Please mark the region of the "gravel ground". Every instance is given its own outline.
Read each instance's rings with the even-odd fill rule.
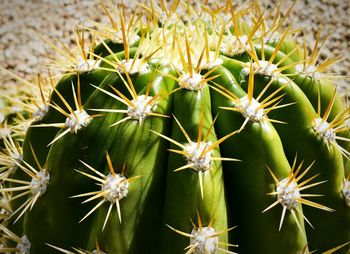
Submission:
[[[47,59],[54,54],[53,50],[41,40],[39,34],[54,40],[59,39],[70,46],[74,41],[72,29],[83,22],[87,23],[89,19],[108,23],[108,19],[104,14],[101,6],[97,0],[30,0],[0,0],[0,65],[22,77],[32,81],[38,73],[43,72]],[[288,21],[293,23],[295,27],[304,27],[310,44],[313,45],[317,33],[322,26],[324,34],[329,35],[321,54],[322,59],[329,57],[342,57],[342,61],[332,66],[330,71],[339,75],[349,76],[350,66],[350,1],[334,0],[297,0],[296,4]],[[16,82],[6,73],[0,71],[0,85],[11,85]],[[339,80],[338,83],[345,93],[350,94],[350,88],[349,81]],[[259,1],[269,7],[274,6],[279,0]],[[292,1],[285,0],[283,4],[282,13],[291,5]],[[125,3],[131,3],[126,0]]]

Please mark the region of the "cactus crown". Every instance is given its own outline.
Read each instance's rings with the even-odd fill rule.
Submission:
[[[64,253],[185,253],[189,254],[240,253],[309,253],[309,247],[328,253],[345,253],[350,235],[349,206],[349,110],[332,82],[333,76],[324,71],[337,59],[320,62],[319,44],[324,45],[320,32],[310,54],[306,42],[302,46],[293,39],[299,31],[289,26],[282,30],[295,2],[281,15],[282,0],[270,11],[264,11],[257,1],[236,6],[233,2],[206,1],[202,4],[191,4],[187,1],[139,3],[137,9],[129,11],[123,3],[110,8],[101,0],[101,4],[110,22],[110,26],[93,22],[94,27],[78,27],[75,31],[77,50],[47,41],[61,55],[48,67],[63,70],[64,74],[56,84],[50,70],[47,81],[38,76],[37,86],[11,74],[29,90],[15,99],[8,95],[2,97],[10,109],[0,120],[0,191],[3,199],[0,229],[2,233],[0,252],[29,253],[48,253],[54,250]],[[85,38],[86,31],[90,36],[89,44]]]

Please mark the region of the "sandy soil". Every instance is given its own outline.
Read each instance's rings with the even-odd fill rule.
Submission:
[[[0,0],[0,65],[5,68],[28,80],[33,80],[37,74],[44,71],[48,58],[52,58],[54,51],[40,38],[40,34],[54,41],[58,39],[70,46],[74,41],[72,30],[80,23],[89,23],[89,19],[108,23],[108,19],[103,12],[98,0],[30,0]],[[293,22],[294,26],[304,28],[310,45],[314,43],[317,32],[322,28],[322,35],[329,35],[322,51],[321,58],[336,57],[342,58],[342,61],[332,66],[330,71],[339,75],[349,76],[350,66],[350,1],[330,0],[297,0],[296,4],[289,18],[287,22]],[[15,83],[13,79],[5,73],[0,71],[0,85],[11,85]],[[336,82],[345,93],[350,94],[349,81],[341,80]],[[269,8],[276,5],[280,0],[259,1]],[[292,2],[291,0],[284,0],[282,11],[283,13]],[[132,3],[124,0],[124,2]]]

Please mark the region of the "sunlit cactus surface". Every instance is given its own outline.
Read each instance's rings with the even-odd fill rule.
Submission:
[[[341,77],[326,70],[339,59],[320,60],[321,47],[327,42],[319,31],[315,44],[309,46],[301,30],[288,25],[294,1],[281,16],[283,2],[277,3],[275,8],[267,10],[254,1],[239,5],[230,0],[225,3],[208,1],[195,4],[178,0],[170,3],[153,1],[131,8],[100,1],[110,24],[89,22],[75,28],[76,49],[52,39],[44,39],[58,55],[35,81],[26,81],[4,69],[0,70],[15,77],[22,89],[15,97],[5,91],[1,93],[0,154],[0,190],[1,196],[0,253],[38,254],[51,253],[71,253],[116,254],[139,253],[210,254],[219,253],[266,254],[349,253],[350,221],[349,106],[337,89],[337,82]]]

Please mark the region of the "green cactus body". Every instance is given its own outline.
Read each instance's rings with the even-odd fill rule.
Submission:
[[[237,135],[233,136],[230,141],[222,144],[223,157],[233,153],[242,160],[242,163],[224,165],[225,172],[225,185],[231,187],[227,188],[228,194],[228,203],[231,205],[230,210],[234,224],[241,225],[233,234],[233,239],[239,239],[240,244],[239,248],[242,253],[251,253],[257,251],[256,246],[259,246],[259,250],[264,253],[279,253],[288,249],[293,253],[301,249],[306,243],[305,241],[303,224],[300,219],[301,211],[299,206],[296,210],[298,221],[295,221],[292,214],[288,214],[289,218],[286,218],[282,230],[277,231],[269,226],[279,221],[281,215],[281,211],[274,211],[266,216],[266,214],[259,212],[270,206],[276,200],[266,194],[275,190],[274,182],[266,166],[274,170],[276,175],[279,179],[287,177],[290,171],[290,167],[284,154],[282,145],[277,133],[270,123],[265,118],[260,120],[256,119],[256,122],[250,123]],[[225,135],[232,129],[239,129],[243,124],[245,117],[239,112],[224,111],[220,113],[216,127],[220,131],[220,135]],[[231,100],[223,101],[222,96],[214,91],[213,97],[213,107],[219,112],[219,107],[234,108],[234,104]],[[228,84],[224,87],[228,89],[233,93],[236,93],[234,86],[230,86],[228,81],[224,83]],[[272,240],[277,238],[282,235],[284,235],[285,242],[277,241]],[[255,228],[263,228],[265,233],[263,237]],[[293,235],[293,238],[289,237],[289,233]]]
[[[81,205],[79,201],[71,198],[74,195],[89,191],[95,190],[94,182],[73,170],[77,169],[81,170],[83,165],[79,160],[83,161],[96,168],[100,167],[105,164],[105,155],[97,153],[95,149],[106,151],[110,145],[110,141],[115,133],[114,129],[111,132],[108,126],[116,121],[120,117],[117,115],[110,115],[94,119],[89,125],[89,127],[81,129],[77,134],[68,134],[53,144],[50,150],[47,160],[47,169],[50,174],[51,180],[47,195],[43,195],[43,199],[40,199],[31,212],[32,216],[25,218],[25,225],[24,234],[33,234],[40,238],[32,240],[32,247],[34,251],[39,251],[44,250],[49,251],[49,247],[44,245],[39,235],[45,238],[45,243],[51,243],[53,240],[63,246],[74,246],[82,244],[86,245],[89,234],[89,225],[92,221],[91,218],[76,225],[74,222],[82,220],[82,215],[90,210],[88,207]],[[115,102],[111,97],[104,95],[99,91],[95,91],[99,96],[93,96],[86,105],[103,106],[107,105],[111,108],[115,107]],[[64,211],[73,206],[76,207],[76,212],[68,214],[59,211]],[[52,199],[56,200],[55,205],[51,206],[45,199]],[[56,196],[66,196],[67,202]],[[75,184],[77,179],[81,184]],[[50,188],[57,190],[50,192]],[[41,219],[43,223],[36,223]],[[57,232],[63,232],[58,235]],[[110,85],[106,82],[106,86]],[[84,152],[84,156],[80,155]]]
[[[116,126],[116,134],[118,137],[113,143],[110,149],[111,158],[113,158],[114,164],[121,168],[125,165],[126,170],[125,174],[128,178],[133,177],[140,177],[128,185],[130,194],[120,201],[120,215],[114,207],[104,230],[101,227],[101,222],[105,220],[108,212],[108,206],[99,210],[90,243],[94,245],[96,236],[102,246],[106,246],[105,249],[112,253],[140,253],[144,250],[148,250],[153,252],[157,252],[158,247],[155,239],[159,238],[160,230],[162,226],[160,218],[162,215],[164,192],[164,185],[163,181],[165,172],[164,169],[167,164],[167,142],[154,135],[150,134],[150,130],[157,131],[161,133],[169,132],[170,126],[170,120],[166,117],[157,117],[151,116],[141,120],[127,121]],[[162,97],[173,89],[175,84],[174,80],[164,79],[161,75],[157,74],[153,81],[150,93],[145,95],[145,89],[141,91],[140,96],[160,96],[156,106],[153,107],[154,113],[165,115],[167,116],[171,111],[172,103],[171,99]],[[162,72],[171,72],[170,68],[163,68]]]
[[[14,212],[0,226],[2,234],[0,251],[27,254],[53,253],[57,251],[64,253],[180,253],[209,254],[220,253],[305,254],[316,249],[324,253],[347,253],[350,239],[349,140],[348,110],[333,84],[317,73],[323,68],[299,66],[304,61],[313,66],[315,52],[305,61],[307,49],[295,42],[290,27],[285,33],[278,32],[283,24],[275,17],[270,28],[266,27],[266,17],[257,4],[251,4],[248,9],[234,10],[230,1],[216,10],[214,5],[198,8],[176,0],[168,9],[153,2],[150,7],[141,6],[145,13],[128,15],[123,7],[116,22],[102,0],[102,5],[112,24],[112,28],[96,25],[102,31],[89,29],[101,42],[83,53],[83,60],[68,70],[52,92],[47,111],[42,112],[42,118],[27,119],[32,125],[22,138],[7,137],[1,157],[13,162],[14,167],[2,167],[0,173],[1,194],[10,196],[10,204]],[[15,160],[8,147],[14,139],[23,146],[23,158]],[[180,8],[185,8],[186,15],[179,15]],[[247,21],[246,15],[254,21],[251,27]],[[147,26],[142,22],[146,14]]]
[[[204,147],[208,148],[217,141],[216,136],[212,128],[213,120],[210,107],[210,95],[208,86],[204,86],[198,91],[194,91],[183,89],[174,94],[174,104],[173,113],[179,123],[173,122],[170,138],[182,144],[181,150],[185,151],[190,150],[184,159],[184,155],[173,152],[169,154],[165,194],[165,199],[163,223],[184,232],[190,232],[194,228],[189,219],[195,219],[197,211],[200,215],[203,225],[208,225],[212,221],[211,226],[216,229],[226,229],[228,225],[227,222],[227,214],[221,162],[212,160],[213,157],[220,157],[220,153],[217,147],[205,152],[202,163],[198,158]],[[188,239],[163,226],[163,231],[160,240],[160,253],[178,253],[188,246],[189,246]],[[219,241],[223,242],[227,242],[227,235],[223,234],[219,236]],[[169,147],[174,150],[178,149],[179,145],[176,144]],[[191,163],[197,166],[180,169]],[[181,126],[186,133],[186,137],[180,127]],[[179,218],[188,218],[186,221]],[[185,110],[189,113],[184,115]],[[170,247],[173,243],[175,247]],[[222,249],[226,249],[225,245]]]
[[[40,165],[44,166],[49,150],[49,144],[55,137],[59,129],[54,127],[40,128],[30,127],[27,132],[25,140],[23,144],[23,160],[37,169],[37,164],[33,155],[32,148],[35,152],[35,155]],[[59,97],[58,93],[65,98],[65,100],[68,104],[73,106],[74,103],[72,87],[73,84],[77,91],[77,75],[70,75],[62,78],[55,88],[57,92],[53,92],[50,99],[52,104],[65,108],[65,105]],[[95,83],[99,84],[105,78],[107,73],[101,70],[97,70],[79,75],[79,79],[82,97],[81,98],[82,102],[85,102],[90,96],[94,89],[90,86],[89,82]],[[64,121],[65,116],[53,108],[48,108],[42,119],[35,123],[36,125],[58,123],[56,122]],[[12,208],[15,212],[26,200],[25,196],[17,199],[12,202]],[[20,180],[28,180],[28,175],[21,170],[17,170],[14,174],[13,178]],[[23,219],[16,224],[10,227],[13,231],[19,234],[22,234],[22,227]],[[12,187],[20,186],[13,182]]]
[[[340,234],[339,228],[334,227],[334,223],[341,217],[340,221],[342,221],[343,225],[349,223],[349,213],[348,209],[344,204],[344,200],[339,194],[344,176],[344,170],[342,164],[342,156],[340,150],[332,145],[327,146],[314,130],[312,126],[312,119],[316,117],[315,113],[311,118],[310,114],[313,110],[303,93],[297,92],[293,94],[291,91],[284,96],[284,102],[298,102],[295,104],[277,111],[271,112],[270,116],[274,119],[279,119],[283,121],[288,121],[288,127],[295,126],[291,128],[287,128],[283,125],[276,126],[276,128],[282,138],[287,156],[291,158],[297,154],[304,159],[306,164],[310,164],[314,161],[313,167],[318,170],[306,175],[310,177],[316,173],[320,173],[319,180],[326,180],[328,181],[314,189],[314,191],[310,190],[310,193],[328,193],[328,196],[334,196],[330,204],[328,199],[321,203],[336,210],[336,213],[328,213],[316,211],[312,211],[307,207],[303,208],[305,216],[311,221],[314,221],[313,225],[317,227],[314,223],[318,223],[320,228],[322,223],[325,229],[329,230],[334,229],[333,234],[338,236],[334,238],[333,246],[338,244],[341,238],[345,243],[349,237],[348,226],[343,228],[346,230]],[[331,240],[326,237],[321,240],[323,236],[322,231],[310,230],[308,233],[308,239],[311,245],[314,240],[318,246],[324,245],[325,250],[333,245],[327,245]],[[283,91],[287,91],[288,89],[299,90],[290,83]],[[293,116],[286,112],[290,110],[293,111]],[[333,217],[333,219],[325,220],[326,216]],[[272,82],[278,86],[280,82]],[[297,97],[301,98],[298,101]],[[331,172],[328,170],[332,168]],[[299,110],[300,114],[297,113]]]

